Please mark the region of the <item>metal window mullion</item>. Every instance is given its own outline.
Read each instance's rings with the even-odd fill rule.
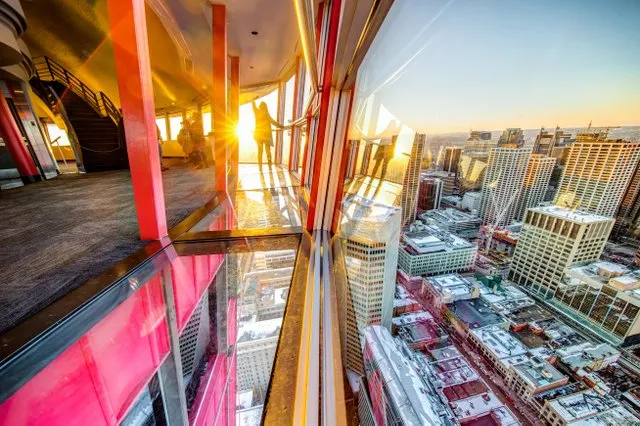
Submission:
[[[322,410],[321,421],[323,425],[347,425],[343,379],[343,367],[339,333],[340,327],[338,316],[338,303],[334,273],[332,251],[330,247],[330,237],[328,231],[322,231],[322,345],[321,351],[322,367],[321,373],[322,377]]]
[[[180,352],[179,335],[176,314],[171,272],[169,268],[165,268],[161,273],[161,279],[164,298],[166,309],[167,326],[168,328],[169,354],[158,370],[158,378],[160,385],[160,389],[166,418],[168,426],[180,425],[185,426],[189,424],[188,417],[181,356]]]

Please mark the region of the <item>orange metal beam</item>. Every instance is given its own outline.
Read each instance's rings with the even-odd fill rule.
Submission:
[[[215,187],[217,191],[227,192],[227,151],[230,132],[227,111],[227,37],[226,6],[221,4],[212,4],[212,41],[213,61],[212,65],[213,75],[211,103],[213,130],[215,137],[214,150],[215,172]]]
[[[231,127],[231,140],[230,165],[231,175],[237,177],[238,173],[239,153],[239,142],[236,130],[237,125],[239,121],[239,56],[230,56],[230,70],[229,105],[229,116]]]

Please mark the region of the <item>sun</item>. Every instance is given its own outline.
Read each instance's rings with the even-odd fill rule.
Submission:
[[[253,139],[253,129],[250,123],[248,123],[240,121],[236,126],[235,131],[237,137],[241,140],[246,140]]]

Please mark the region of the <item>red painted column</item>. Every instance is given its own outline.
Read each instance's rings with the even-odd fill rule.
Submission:
[[[353,103],[355,96],[355,90],[353,90],[350,97],[348,109],[346,116],[346,124],[347,128],[344,133],[344,138],[342,158],[341,161],[337,186],[337,194],[335,199],[331,229],[332,234],[337,233],[339,224],[344,183],[350,154],[350,145],[348,142],[348,137],[349,133],[348,128],[351,118]]]
[[[22,136],[16,123],[3,93],[0,90],[0,134],[17,168],[24,183],[28,183],[35,182],[40,180],[40,176],[37,170],[33,159],[29,153],[23,141]]]
[[[145,2],[141,0],[108,0],[109,17],[111,36],[113,43],[120,98],[122,108],[134,197],[141,239],[158,239],[167,235],[167,227],[156,123],[145,13]]]
[[[229,100],[229,117],[231,126],[230,133],[232,142],[230,156],[230,165],[231,175],[237,178],[238,174],[239,154],[239,140],[236,130],[239,120],[239,56],[230,56],[230,77]]]
[[[226,6],[222,4],[212,4],[212,37],[213,65],[212,69],[213,77],[211,107],[212,113],[213,129],[215,137],[214,155],[215,163],[215,187],[217,191],[227,192],[227,145],[229,138],[229,128],[227,110],[227,39]]]
[[[304,142],[301,142],[304,144],[303,153],[302,164],[302,168],[300,176],[300,185],[303,186],[307,185],[307,165],[309,146],[314,140],[314,133],[315,127],[313,126],[313,122],[314,118],[312,117],[311,108],[307,114],[306,123],[306,136]]]
[[[309,207],[308,211],[306,228],[309,230],[313,229],[318,198],[322,159],[327,135],[327,125],[329,121],[329,105],[331,98],[331,91],[336,47],[340,20],[341,4],[341,0],[336,0],[331,3],[330,8],[326,13],[330,13],[328,24],[328,30],[325,48],[318,51],[324,51],[324,56],[322,78],[322,89],[320,95],[320,107],[314,147],[314,159],[311,166]]]

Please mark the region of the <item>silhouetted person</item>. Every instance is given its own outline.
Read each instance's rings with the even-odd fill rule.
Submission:
[[[280,128],[280,124],[273,120],[270,115],[267,106],[265,102],[261,102],[259,107],[257,107],[254,100],[252,104],[255,117],[255,123],[254,138],[258,146],[258,162],[259,168],[262,168],[262,161],[263,151],[265,151],[269,168],[272,166],[271,147],[273,146],[272,125],[273,124]]]
[[[205,150],[205,140],[202,120],[200,116],[198,115],[192,118],[191,124],[189,127],[189,133],[192,145],[193,157],[194,162],[197,169],[206,167]]]
[[[192,156],[192,145],[190,136],[189,131],[189,124],[187,120],[180,122],[181,126],[177,136],[177,141],[183,151],[188,163],[195,163],[195,162]]]

